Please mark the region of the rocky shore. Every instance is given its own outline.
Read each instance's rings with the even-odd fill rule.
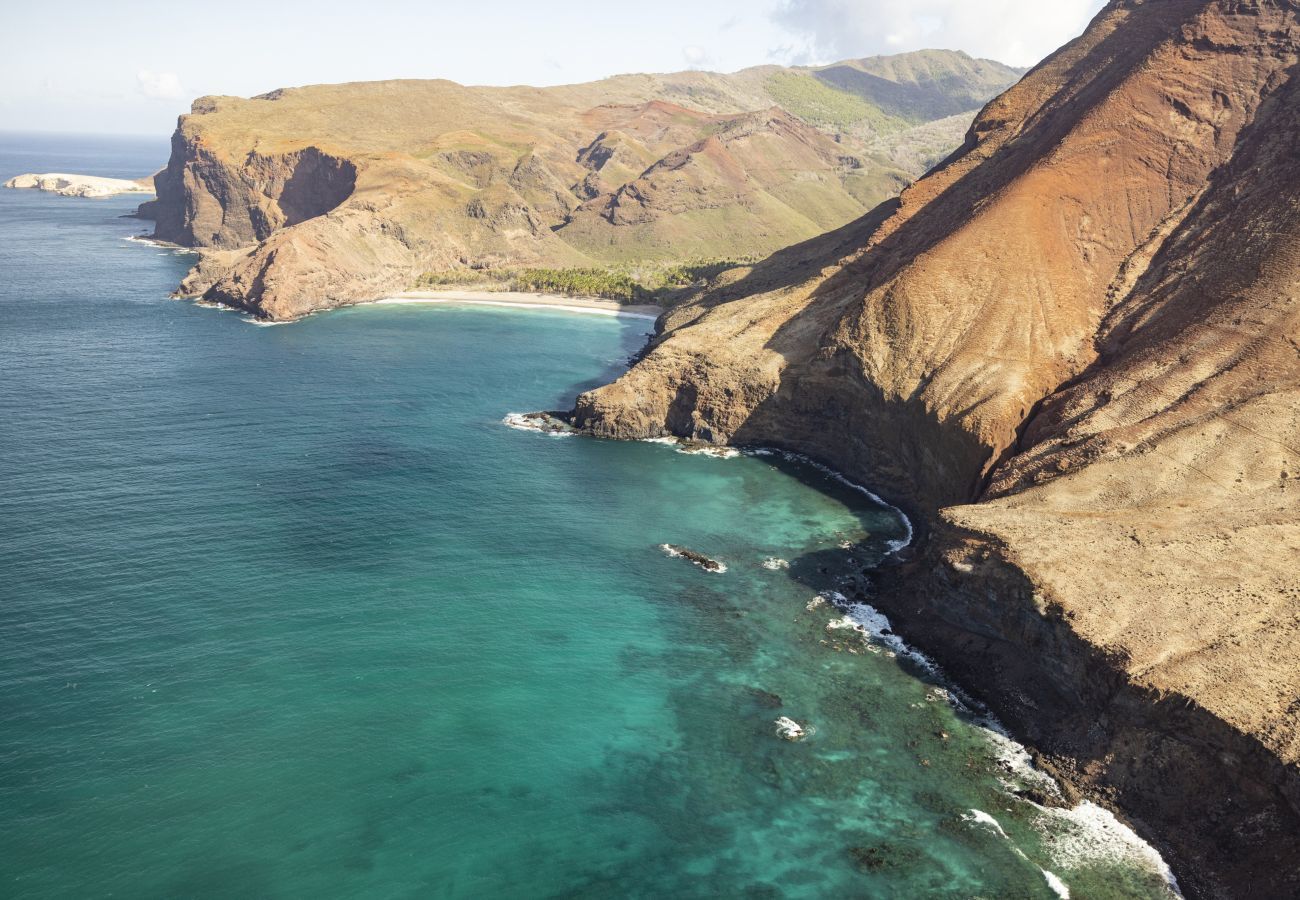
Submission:
[[[1191,897],[1294,896],[1300,893],[1300,521],[1296,479],[1300,466],[1300,216],[1294,200],[1300,181],[1300,8],[1291,3],[1112,0],[1082,36],[1052,56],[979,114],[961,151],[894,200],[844,228],[777,253],[728,284],[666,314],[651,347],[619,382],[578,397],[571,422],[592,435],[625,440],[672,436],[718,444],[775,446],[823,461],[903,507],[920,526],[913,558],[889,571],[873,600],[907,637],[978,695],[1057,772],[1086,793],[1121,810],[1164,851]]]
[[[765,104],[769,82],[698,75],[634,77],[559,89],[472,89],[441,82],[393,82],[283,90],[256,99],[203,98],[180,124],[156,202],[141,207],[163,238],[205,251],[183,289],[275,321],[399,293],[429,271],[496,265],[586,266],[632,252],[747,252],[785,246],[760,263],[734,269],[658,319],[656,335],[624,378],[577,398],[573,412],[511,423],[559,434],[781,448],[825,463],[907,511],[919,531],[914,549],[882,578],[873,600],[914,643],[975,692],[1068,783],[1121,811],[1164,851],[1192,897],[1300,896],[1300,258],[1300,6],[1290,0],[1111,0],[1085,32],[983,108],[957,151],[892,200],[902,182],[843,149],[853,142]],[[777,154],[810,194],[748,176],[747,162]],[[465,147],[466,123],[495,125]],[[523,156],[513,147],[520,132],[536,138]],[[318,108],[339,113],[322,128]]]

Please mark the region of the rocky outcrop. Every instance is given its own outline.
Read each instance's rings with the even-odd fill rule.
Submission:
[[[250,99],[202,97],[179,123],[168,167],[155,178],[158,197],[138,213],[156,221],[156,238],[203,250],[207,257],[182,288],[269,318],[289,318],[406,288],[422,272],[532,266],[568,267],[742,256],[764,253],[848,222],[921,172],[920,165],[884,163],[877,145],[913,131],[928,115],[918,108],[913,120],[874,114],[870,156],[864,136],[811,125],[772,106],[766,68],[727,76],[708,73],[624,77],[558,88],[469,88],[444,81],[398,81],[286,89]],[[969,108],[1018,75],[1006,67],[939,54],[955,64],[951,86],[929,86],[925,106],[946,90]],[[850,93],[838,92],[860,104],[865,116],[875,108]],[[809,69],[796,77],[819,84]]]
[[[187,247],[229,249],[262,241],[278,230],[326,214],[346,201],[355,188],[357,170],[354,162],[324,153],[312,146],[272,155],[253,152],[234,158],[206,144],[197,129],[188,130],[183,127],[173,136],[171,157],[166,168],[155,177],[157,201],[149,210],[156,223],[155,237]]]
[[[666,316],[653,347],[620,382],[578,398],[574,422],[610,438],[674,435],[723,443],[770,444],[808,453],[876,486],[929,523],[918,562],[898,571],[879,601],[909,632],[1077,782],[1120,805],[1166,849],[1185,883],[1196,896],[1293,896],[1300,882],[1300,517],[1295,480],[1300,460],[1300,220],[1296,199],[1300,184],[1300,5],[1266,0],[1112,0],[1083,36],[1048,59],[979,114],[961,150],[894,201],[836,233],[777,254],[720,290]]]
[[[125,194],[151,194],[153,190],[145,179],[134,180],[61,173],[26,174],[13,177],[4,182],[4,187],[18,189],[34,189],[72,197],[99,198]]]

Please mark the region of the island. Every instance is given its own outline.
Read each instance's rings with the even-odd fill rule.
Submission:
[[[87,175],[60,173],[25,174],[14,177],[4,182],[4,188],[23,189],[33,189],[55,193],[62,196],[90,198],[101,198],[125,194],[154,194],[152,177],[131,180]]]

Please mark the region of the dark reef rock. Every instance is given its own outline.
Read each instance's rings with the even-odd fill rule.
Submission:
[[[665,544],[660,547],[670,556],[683,558],[708,572],[720,574],[726,572],[726,566],[721,562],[688,548],[670,544]]]

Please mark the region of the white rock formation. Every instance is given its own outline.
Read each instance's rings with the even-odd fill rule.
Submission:
[[[52,192],[64,196],[99,198],[126,193],[153,194],[153,189],[146,178],[138,181],[85,175],[58,173],[42,174],[23,174],[10,179],[3,184],[7,188],[28,188]]]

